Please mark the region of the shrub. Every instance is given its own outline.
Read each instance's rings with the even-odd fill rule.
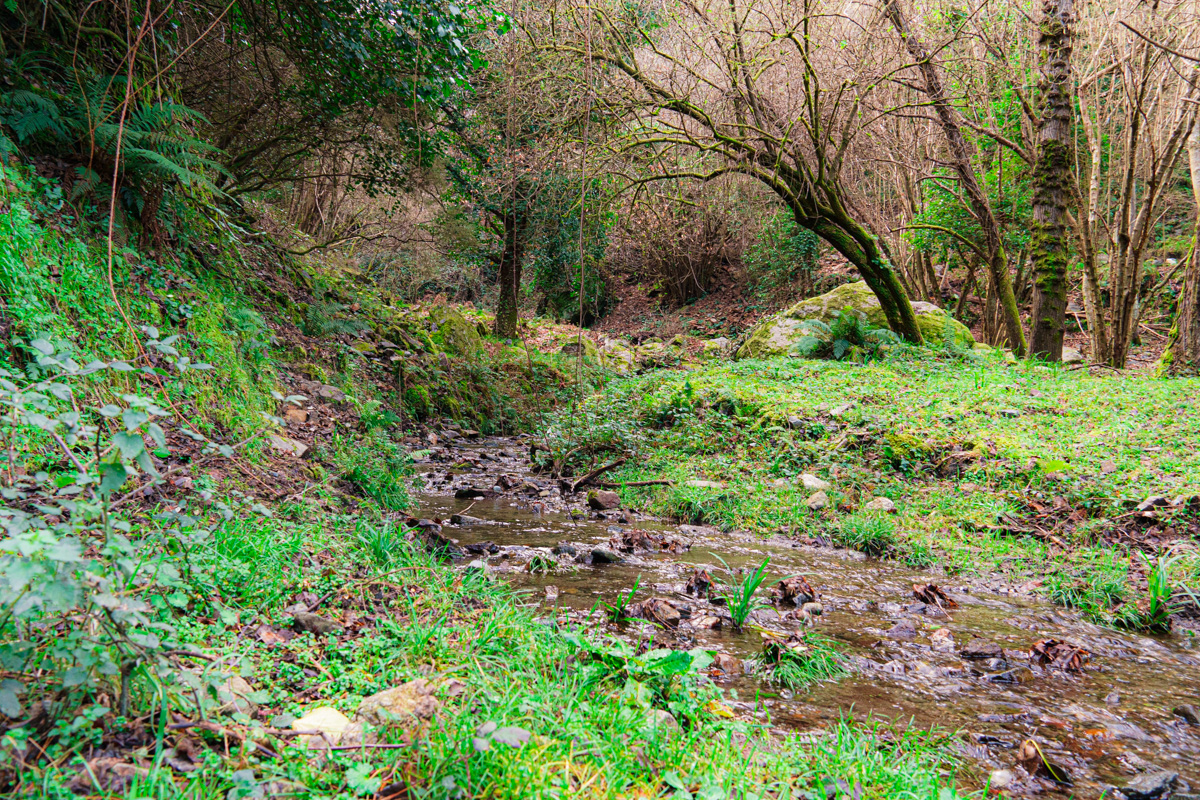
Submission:
[[[894,545],[896,540],[895,524],[891,519],[879,514],[856,513],[848,516],[841,520],[833,531],[833,539],[837,545],[861,551],[869,556],[878,557],[885,555]]]

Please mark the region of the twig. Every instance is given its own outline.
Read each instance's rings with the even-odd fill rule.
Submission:
[[[185,721],[187,722],[174,723],[167,726],[168,730],[183,730],[193,728],[197,728],[222,735],[232,737],[240,741],[252,744],[270,758],[278,758],[279,754],[260,742],[249,738],[248,735],[212,722],[204,721]]]
[[[597,482],[595,485],[605,488],[639,487],[663,485],[664,486],[675,486],[675,481],[668,479],[655,479],[653,480],[630,481],[621,483],[601,482]]]
[[[573,493],[580,487],[590,482],[595,478],[602,474],[618,467],[626,463],[627,459],[624,456],[611,463],[594,469],[575,482],[567,482],[569,486],[569,491]]]

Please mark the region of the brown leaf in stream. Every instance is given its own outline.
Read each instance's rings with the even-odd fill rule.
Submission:
[[[699,597],[707,597],[713,583],[711,576],[707,569],[701,568],[696,568],[688,580],[685,586],[685,593]]]
[[[778,582],[772,589],[772,594],[776,603],[790,603],[799,607],[816,599],[816,592],[802,575],[794,575]]]
[[[947,596],[936,584],[913,584],[913,594],[916,599],[929,605],[935,605],[944,609],[950,609],[957,608],[958,604]]]
[[[1030,659],[1033,663],[1043,666],[1049,665],[1054,668],[1071,672],[1081,672],[1084,664],[1090,657],[1090,653],[1085,649],[1051,638],[1040,640],[1035,643],[1029,651]]]

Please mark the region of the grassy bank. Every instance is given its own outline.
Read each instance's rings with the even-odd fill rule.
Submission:
[[[625,489],[627,501],[681,520],[819,539],[924,566],[940,563],[952,574],[999,577],[1015,586],[1036,580],[1041,590],[1102,620],[1137,625],[1146,611],[1149,568],[1142,557],[1177,551],[1183,556],[1162,561],[1171,582],[1195,585],[1200,569],[1193,542],[1200,527],[1200,502],[1136,511],[1148,497],[1187,498],[1200,494],[1200,381],[1101,375],[1031,364],[1007,364],[995,359],[964,360],[904,347],[871,365],[794,359],[718,363],[690,372],[659,372],[616,383],[590,400],[584,413],[561,417],[546,433],[555,455],[603,462],[613,450],[637,453],[613,476],[616,481],[672,480],[675,485]],[[799,476],[808,473],[829,483],[825,507],[814,510]],[[865,508],[876,497],[894,502],[894,514]]]

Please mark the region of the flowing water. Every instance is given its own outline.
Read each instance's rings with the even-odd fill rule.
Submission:
[[[654,637],[660,645],[711,649],[752,660],[763,642],[757,628],[734,634],[727,623],[719,630],[692,630],[686,617],[677,629],[663,630],[643,621],[617,628],[590,611],[601,601],[611,601],[641,579],[637,600],[663,596],[694,618],[723,611],[684,592],[684,584],[698,565],[720,573],[717,555],[733,568],[756,566],[769,556],[768,586],[781,577],[802,573],[817,592],[824,610],[814,629],[836,642],[851,670],[847,677],[792,693],[747,674],[723,682],[737,693],[736,713],[783,730],[818,729],[848,713],[961,732],[961,750],[985,779],[992,770],[1010,770],[1008,791],[1021,795],[1053,791],[1076,797],[1101,797],[1107,788],[1166,771],[1178,773],[1175,792],[1200,791],[1200,730],[1171,713],[1180,704],[1200,704],[1200,649],[1190,637],[1134,635],[1099,627],[1041,599],[1021,594],[1002,595],[888,561],[868,560],[857,553],[692,526],[675,526],[628,512],[608,511],[605,520],[587,509],[583,493],[562,498],[551,479],[530,474],[523,443],[497,438],[433,448],[417,468],[427,481],[420,514],[446,523],[441,533],[463,546],[492,542],[499,551],[463,560],[485,559],[488,570],[524,589],[544,605],[546,618],[567,618],[632,639]],[[629,528],[664,533],[690,543],[687,552],[625,554],[622,563],[588,564],[550,550],[569,542],[581,559]],[[1026,654],[1036,641],[1052,638],[1085,648],[1092,655],[1080,673],[1031,664]],[[1032,737],[1050,762],[1067,771],[1074,785],[1067,789],[1017,768],[1018,747]],[[959,606],[946,612],[914,600],[914,584],[937,583]],[[782,618],[781,609],[763,608],[753,618],[758,627],[787,633],[801,629],[802,622]],[[1000,660],[962,659],[960,651],[977,636],[1004,649]],[[465,488],[492,490],[509,482],[516,486],[484,499],[455,499],[454,492]],[[888,634],[904,618],[913,621],[918,633],[912,641],[897,640]],[[937,650],[929,635],[941,626],[954,636]],[[527,569],[534,559],[559,565],[547,573]],[[447,521],[457,513],[480,520],[457,526]]]

